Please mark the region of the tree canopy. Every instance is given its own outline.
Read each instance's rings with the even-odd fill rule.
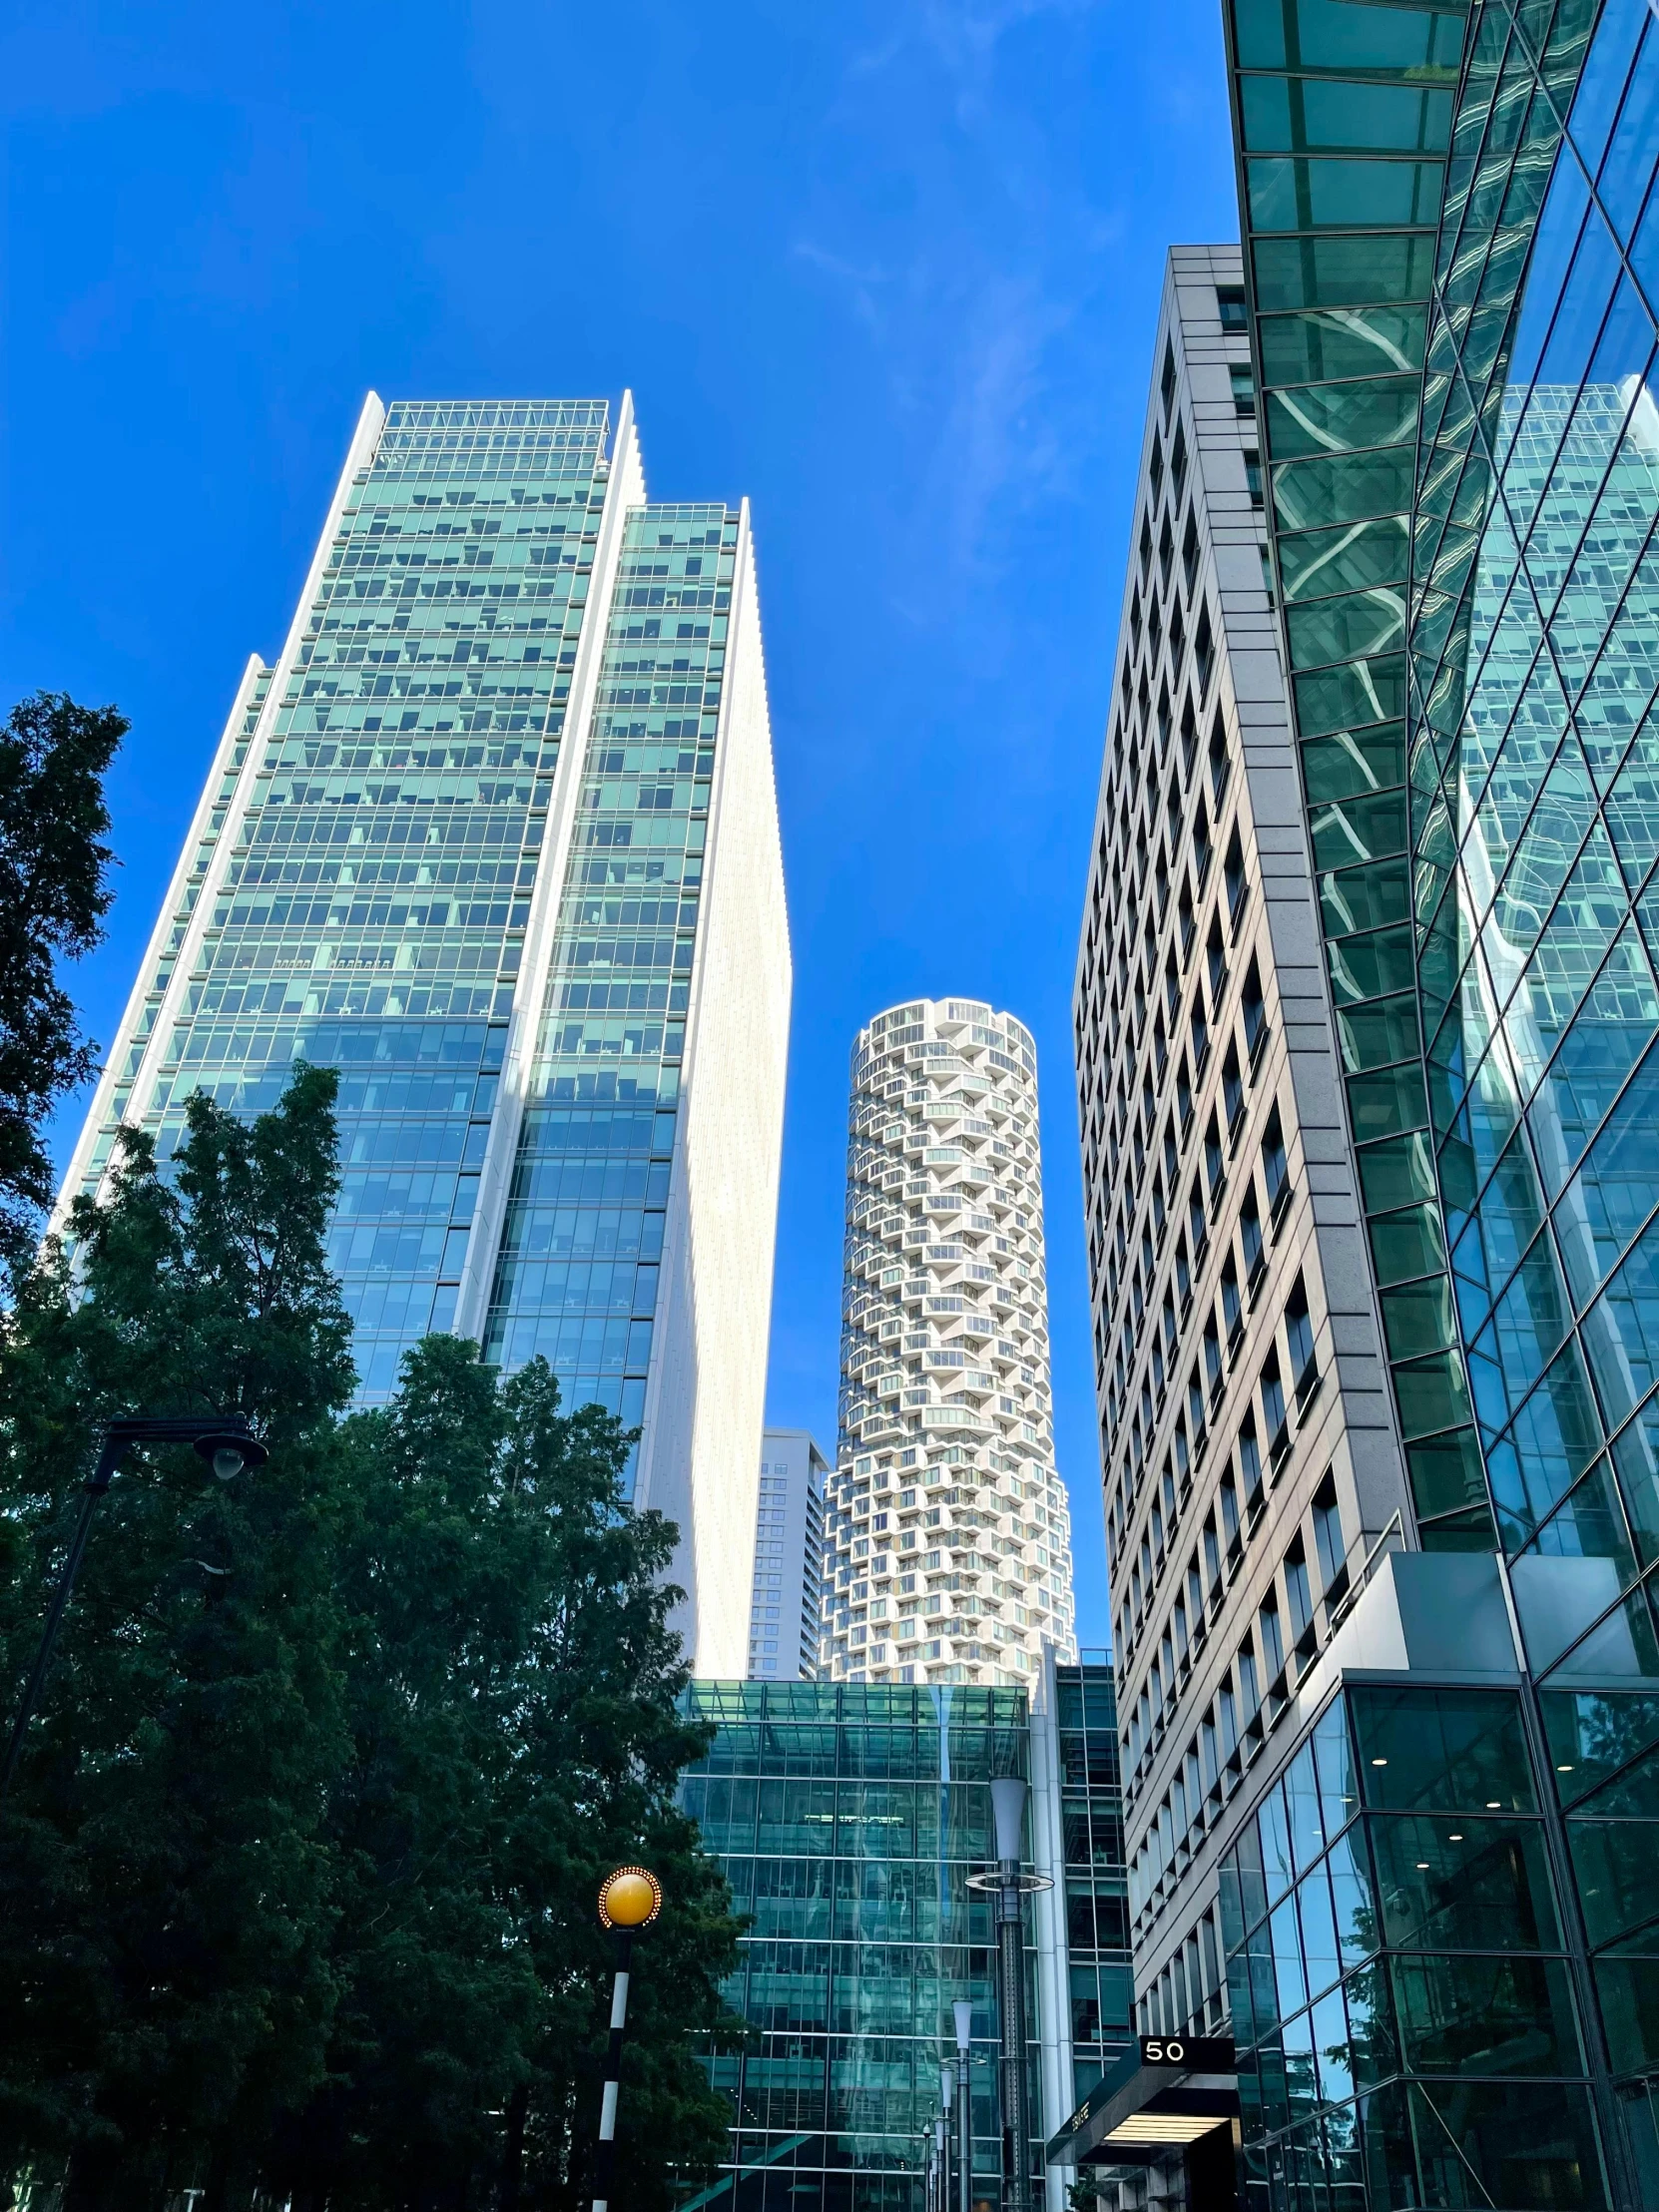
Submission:
[[[738,1933],[722,1878],[673,1800],[677,1776],[708,1740],[681,1710],[686,1669],[667,1622],[673,1527],[624,1501],[629,1438],[598,1406],[565,1411],[544,1362],[503,1382],[463,1340],[433,1337],[411,1350],[390,1403],[350,1414],[349,1327],[322,1252],[335,1183],[331,1072],[299,1067],[276,1110],[245,1125],[200,1095],[165,1174],[149,1138],[128,1133],[105,1202],[74,1213],[74,1267],[56,1250],[24,1281],[0,1356],[0,1657],[19,1682],[102,1418],[121,1412],[244,1409],[272,1448],[260,1471],[217,1483],[190,1451],[158,1448],[120,1473],[102,1511],[0,1832],[0,2165],[66,2174],[65,2212],[157,2207],[188,2182],[216,2212],[270,2191],[313,2212],[433,2212],[578,2204],[597,2115],[612,1962],[594,1911],[600,1879],[622,1859],[654,1865],[669,1901],[638,1956],[616,2198],[644,2212],[670,2202],[667,2166],[717,2157],[727,2116],[691,2052],[692,2031],[715,2026]]]
[[[40,1214],[52,1201],[51,1165],[42,1137],[43,1122],[58,1099],[96,1072],[96,1049],[80,1033],[72,1000],[59,979],[59,962],[86,954],[99,939],[101,920],[112,899],[103,777],[129,724],[115,708],[84,709],[63,694],[41,692],[14,707],[0,730],[0,1268],[26,1266]]]

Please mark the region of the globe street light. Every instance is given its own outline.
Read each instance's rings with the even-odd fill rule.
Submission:
[[[209,1463],[218,1479],[229,1480],[264,1463],[269,1451],[254,1436],[244,1413],[176,1416],[122,1416],[106,1422],[96,1464],[85,1485],[76,1527],[50,1608],[31,1676],[12,1730],[0,1774],[0,1803],[7,1795],[46,1676],[55,1642],[84,1554],[93,1514],[127,1451],[140,1442],[188,1443]]]
[[[614,2144],[622,2046],[625,2029],[633,1936],[656,1922],[664,1896],[656,1876],[641,1867],[627,1866],[614,1871],[600,1889],[598,1908],[601,1925],[617,1935],[617,1958],[598,2143],[596,2149],[593,2212],[607,2212],[614,2161]]]

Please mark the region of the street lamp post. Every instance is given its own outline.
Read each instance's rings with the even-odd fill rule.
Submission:
[[[997,1985],[1000,2037],[1000,2088],[1005,2212],[1032,2212],[1029,2171],[1029,2120],[1026,2089],[1026,2040],[1022,1895],[1053,1887],[1049,1877],[1023,1870],[1022,1831],[1027,1785],[1023,1778],[1003,1778],[990,1783],[997,1856],[996,1872],[969,1877],[969,1886],[996,1898]]]
[[[939,2212],[951,2212],[950,2180],[952,2161],[951,2135],[956,2089],[956,2068],[948,2060],[940,2067],[940,2112],[936,2125],[939,2146],[937,2203]]]
[[[956,2121],[958,2171],[958,2212],[970,2212],[972,2180],[971,2087],[970,2077],[972,2004],[970,2000],[956,1999],[952,2007],[957,2048]]]
[[[609,2212],[622,2045],[625,2031],[634,1933],[652,1925],[661,1910],[663,1894],[657,1878],[645,1869],[631,1866],[617,1869],[601,1887],[598,1910],[602,1925],[617,1936],[617,1957],[598,2142],[595,2157],[595,2189],[592,2212]]]
[[[84,1486],[82,1502],[70,1547],[53,1597],[33,1667],[0,1768],[0,1804],[7,1795],[47,1673],[55,1643],[85,1551],[93,1515],[128,1449],[141,1442],[188,1443],[211,1465],[216,1476],[226,1481],[265,1462],[269,1452],[254,1436],[244,1413],[224,1415],[120,1417],[107,1422],[95,1468]]]

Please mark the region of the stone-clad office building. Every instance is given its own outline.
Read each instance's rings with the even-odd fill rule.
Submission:
[[[1241,1781],[1374,1547],[1399,1539],[1405,1489],[1342,1105],[1336,1030],[1322,971],[1318,914],[1271,596],[1258,427],[1238,249],[1176,248],[1166,278],[1075,997],[1088,1236],[1140,2021],[1146,2031],[1220,2025],[1227,2010],[1217,1890],[1220,1862],[1251,1794]]]

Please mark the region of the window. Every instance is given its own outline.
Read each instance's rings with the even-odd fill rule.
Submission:
[[[1235,1696],[1230,1681],[1219,1688],[1217,1699],[1217,1718],[1223,1758],[1231,1759],[1237,1747],[1238,1737],[1237,1713]]]
[[[1245,333],[1248,329],[1246,293],[1242,287],[1228,286],[1217,288],[1218,313],[1223,331],[1227,333]]]
[[[1270,1594],[1259,1610],[1258,1623],[1264,1672],[1269,1683],[1277,1679],[1284,1667],[1284,1647],[1280,1613],[1276,1596]]]
[[[1276,1211],[1282,1194],[1288,1187],[1288,1163],[1280,1113],[1276,1104],[1270,1115],[1264,1134],[1261,1152],[1264,1179],[1271,1213]],[[1299,1364],[1293,1356],[1293,1373],[1298,1370]]]
[[[1208,757],[1212,796],[1218,810],[1229,779],[1231,765],[1223,719],[1219,712],[1212,728]]]
[[[1346,1584],[1346,1544],[1334,1478],[1328,1473],[1315,1499],[1313,1513],[1316,1544],[1324,1592],[1328,1600],[1339,1593]]]
[[[1260,1708],[1260,1693],[1257,1660],[1252,1640],[1248,1635],[1241,1645],[1237,1657],[1237,1670],[1241,1710],[1248,1724]]]
[[[1264,1423],[1270,1446],[1270,1453],[1277,1458],[1287,1442],[1287,1405],[1277,1351],[1269,1355],[1261,1373],[1259,1384]]]
[[[1262,1487],[1262,1474],[1259,1438],[1253,1414],[1247,1414],[1240,1430],[1238,1442],[1240,1464],[1247,1506],[1253,1505],[1259,1499]]]
[[[1313,1623],[1313,1602],[1303,1542],[1299,1536],[1292,1544],[1284,1562],[1286,1590],[1289,1606],[1293,1640],[1299,1645]]]
[[[1172,344],[1167,340],[1160,385],[1160,393],[1165,421],[1167,427],[1176,387],[1176,367]]]
[[[1207,607],[1200,615],[1194,641],[1194,652],[1201,695],[1208,692],[1213,669],[1214,655],[1213,634]]]
[[[1244,902],[1248,886],[1242,843],[1236,827],[1229,841],[1224,867],[1224,877],[1230,913],[1236,925]]]
[[[1266,1030],[1265,1000],[1258,962],[1253,958],[1246,976],[1241,999],[1247,1048],[1254,1063]]]
[[[1219,919],[1213,921],[1207,942],[1206,953],[1208,983],[1212,1003],[1219,1003],[1221,993],[1225,987],[1227,971],[1225,943]]]
[[[1253,417],[1256,409],[1256,395],[1252,367],[1247,363],[1232,363],[1229,370],[1232,394],[1236,414],[1241,417]]]
[[[1199,890],[1203,890],[1212,856],[1213,847],[1208,815],[1201,800],[1194,813],[1192,832],[1194,871]]]
[[[1220,1287],[1225,1328],[1230,1339],[1238,1333],[1242,1323],[1242,1303],[1235,1261],[1230,1253],[1222,1271]]]
[[[1219,1494],[1222,1534],[1226,1546],[1230,1549],[1238,1542],[1240,1521],[1237,1488],[1233,1476],[1230,1472],[1222,1478]]]
[[[1286,1309],[1286,1333],[1292,1373],[1299,1401],[1304,1397],[1316,1378],[1315,1359],[1315,1341],[1304,1280],[1299,1274]]]
[[[1219,1586],[1221,1577],[1221,1551],[1216,1520],[1213,1514],[1207,1518],[1203,1533],[1204,1563],[1206,1580],[1212,1592]],[[1224,1493],[1229,1485],[1223,1484]]]
[[[1251,1280],[1265,1264],[1264,1240],[1255,1183],[1250,1179],[1240,1211],[1239,1230],[1246,1277]]]
[[[1225,1181],[1225,1156],[1216,1117],[1213,1111],[1206,1130],[1204,1152],[1206,1177],[1212,1202],[1218,1197]]]
[[[1195,518],[1190,513],[1182,541],[1182,564],[1185,583],[1190,596],[1195,584],[1200,547]]]
[[[1159,441],[1155,433],[1153,440],[1149,469],[1151,492],[1150,503],[1154,508],[1160,501],[1164,474],[1164,464]]]
[[[1263,477],[1260,453],[1255,450],[1246,450],[1244,457],[1248,491],[1253,507],[1265,506]]]
[[[1209,1388],[1213,1391],[1221,1379],[1222,1371],[1222,1359],[1219,1335],[1213,1310],[1206,1323],[1203,1340],[1203,1351],[1205,1374]]]
[[[1230,1133],[1236,1128],[1243,1115],[1245,1100],[1245,1091],[1236,1042],[1230,1041],[1223,1065],[1222,1081],[1224,1113]]]
[[[1171,455],[1170,467],[1174,502],[1178,507],[1183,497],[1188,461],[1184,430],[1179,424],[1176,429]]]

